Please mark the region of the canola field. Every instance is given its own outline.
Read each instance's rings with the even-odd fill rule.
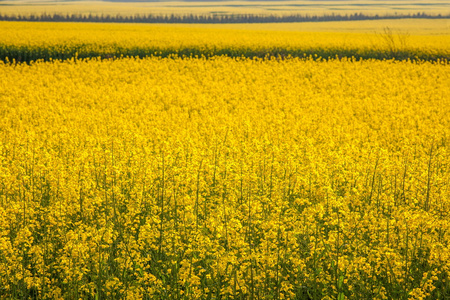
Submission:
[[[450,74],[448,61],[352,59],[330,59],[281,57],[169,56],[77,59],[21,62],[0,61],[0,299],[382,299],[449,299],[450,293]],[[245,48],[245,41],[237,40],[233,43]],[[106,40],[99,37],[98,48]],[[280,36],[265,34],[276,40]],[[35,47],[30,37],[29,48]]]
[[[312,23],[223,25],[131,24],[50,23],[14,22],[0,22],[0,60],[6,61],[25,62],[40,60],[100,57],[102,58],[139,57],[155,56],[166,57],[174,55],[183,56],[200,56],[211,57],[225,55],[231,57],[256,57],[263,58],[267,56],[288,57],[307,57],[311,56],[324,58],[353,57],[360,59],[398,59],[429,60],[450,59],[450,28],[447,20],[418,20],[330,22]]]

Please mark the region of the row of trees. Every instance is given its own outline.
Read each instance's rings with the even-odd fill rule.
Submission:
[[[184,15],[155,15],[151,14],[143,15],[138,14],[129,16],[115,15],[95,15],[91,14],[87,15],[77,14],[46,14],[48,13],[25,15],[14,15],[0,14],[0,21],[25,21],[58,22],[103,22],[126,23],[263,23],[286,22],[310,22],[333,21],[367,20],[388,19],[415,18],[428,18],[437,19],[450,18],[450,14],[444,15],[441,14],[433,15],[423,13],[384,15],[366,15],[361,13],[347,14],[343,15],[339,14],[327,14],[318,16],[304,15],[299,14],[291,15],[266,15],[244,14],[229,15],[223,14],[196,15],[192,14]]]

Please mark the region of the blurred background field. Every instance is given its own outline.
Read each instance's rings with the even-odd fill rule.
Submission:
[[[292,31],[309,32],[326,32],[357,33],[382,34],[386,28],[391,28],[397,33],[402,33],[412,35],[450,35],[450,19],[395,19],[393,20],[372,20],[350,21],[318,22],[302,22],[261,24],[208,24],[209,28],[245,29],[258,30]]]
[[[23,1],[0,1],[0,12],[11,14],[67,13],[84,14],[119,14],[123,15],[148,14],[264,14],[290,15],[295,14],[302,14],[319,15],[335,13],[344,14],[359,12],[370,15],[379,14],[405,14],[423,12],[433,15],[441,14],[450,12],[450,2],[443,0],[427,1],[423,0],[409,1],[396,0],[392,1],[378,1],[374,0],[368,1],[312,1],[233,1],[132,1],[128,2],[114,1],[41,1],[27,0]]]
[[[317,58],[354,57],[358,59],[404,59],[427,60],[448,59],[450,55],[450,30],[445,20],[415,19],[417,20],[390,20],[311,23],[246,24],[243,30],[241,24],[124,24],[17,22],[1,22],[0,59],[6,61],[27,62],[40,59],[48,60],[53,59],[87,58],[92,57],[110,58],[126,56],[140,57],[153,56],[203,56],[208,57],[225,55],[231,57],[258,57],[263,58],[268,56],[283,57],[307,57],[312,56]]]

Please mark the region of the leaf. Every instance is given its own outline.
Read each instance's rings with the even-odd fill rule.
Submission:
[[[344,278],[344,276],[342,275],[340,275],[338,281],[337,285],[338,289],[342,289]]]

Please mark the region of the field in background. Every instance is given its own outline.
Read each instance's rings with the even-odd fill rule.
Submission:
[[[216,24],[200,25],[201,27],[206,26],[210,28],[237,29],[253,30],[276,31],[288,31],[311,32],[357,33],[374,34],[381,35],[385,33],[385,29],[389,28],[393,30],[394,34],[419,35],[439,35],[443,42],[447,43],[445,36],[450,36],[450,20],[446,19],[399,19],[397,20],[373,20],[351,21],[321,22],[283,23],[275,23],[267,24],[263,23],[257,24]],[[196,25],[184,24],[187,26],[197,27]]]
[[[302,14],[319,15],[335,13],[340,14],[348,14],[358,12],[370,15],[377,14],[405,14],[423,12],[430,14],[450,14],[450,4],[447,0],[424,1],[426,0],[406,1],[397,0],[389,1],[305,1],[202,1],[198,2],[192,1],[131,2],[125,3],[93,1],[0,1],[0,14],[32,14],[49,13],[101,14],[121,15],[150,14],[257,14],[274,14],[279,15]]]
[[[247,30],[238,29],[240,25],[174,25],[123,24],[53,23],[0,22],[0,30],[2,37],[0,44],[0,60],[28,61],[42,59],[68,59],[74,57],[83,58],[96,57],[109,58],[125,56],[160,56],[165,57],[173,55],[186,56],[196,55],[210,57],[219,55],[252,57],[281,56],[307,57],[311,55],[315,57],[345,57],[387,59],[420,59],[425,60],[448,59],[450,55],[450,29],[446,25],[445,20],[422,20],[397,20],[391,23],[384,21],[367,21],[316,23],[266,24],[252,24],[246,25]],[[394,25],[386,29],[387,24]],[[332,32],[339,29],[343,32]]]

